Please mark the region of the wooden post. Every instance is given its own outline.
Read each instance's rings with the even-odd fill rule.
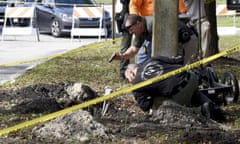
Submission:
[[[178,13],[178,0],[154,0],[154,15],[153,30],[152,49],[152,56],[160,56],[158,55],[171,57],[172,56],[176,56],[177,52],[178,42],[177,21]]]

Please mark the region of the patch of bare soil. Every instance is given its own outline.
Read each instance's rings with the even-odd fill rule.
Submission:
[[[108,102],[110,104],[107,112],[103,117],[101,114],[101,105],[92,106],[89,114],[83,111],[79,111],[68,115],[34,127],[33,129],[23,133],[21,132],[10,134],[6,137],[2,138],[1,141],[7,143],[21,142],[44,143],[64,143],[77,141],[81,142],[86,141],[96,143],[106,142],[107,143],[157,143],[161,142],[166,143],[201,143],[205,142],[220,143],[239,143],[239,132],[224,125],[205,118],[200,113],[198,109],[192,108],[186,108],[171,102],[166,102],[151,116],[140,111],[135,102],[128,94],[122,97],[119,97]],[[86,86],[82,89],[82,85],[77,83],[58,83],[60,84],[51,85],[41,84],[28,87],[15,91],[5,91],[0,93],[2,102],[1,105],[1,111],[6,114],[15,115],[15,118],[12,119],[13,123],[17,120],[18,115],[22,117],[27,116],[30,114],[37,114],[56,111],[67,107],[73,104],[81,103],[89,99],[97,97],[96,93]],[[1,123],[2,128],[6,126],[5,124]],[[11,123],[11,119],[7,122]],[[24,121],[28,119],[21,119]]]
[[[164,102],[152,116],[141,111],[134,100],[131,94],[127,94],[108,101],[109,106],[108,110],[104,116],[102,114],[102,104],[98,104],[85,109],[77,111],[72,113],[30,128],[21,130],[0,138],[0,143],[78,143],[82,142],[91,143],[135,143],[139,144],[144,143],[198,143],[231,144],[240,143],[240,129],[232,128],[225,124],[240,117],[240,109],[226,109],[227,114],[227,123],[218,123],[208,119],[201,115],[198,108],[187,108],[169,101]],[[98,94],[92,89],[84,84],[71,82],[69,83],[45,84],[34,85],[18,90],[12,90],[0,91],[0,112],[1,110],[0,118],[1,124],[0,129],[2,129],[39,116],[66,108],[76,104],[82,103],[91,99],[98,97]],[[229,65],[239,65],[239,61],[232,59],[227,59]],[[214,62],[214,65],[220,64],[224,61],[226,65],[226,57]]]

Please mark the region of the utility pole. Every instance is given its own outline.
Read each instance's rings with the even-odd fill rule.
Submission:
[[[177,52],[178,44],[178,32],[177,28],[178,10],[178,0],[154,0],[154,15],[153,30],[152,49],[152,56],[166,56],[170,57],[172,56],[176,56]]]

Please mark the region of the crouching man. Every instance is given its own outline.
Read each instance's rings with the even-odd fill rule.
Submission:
[[[164,99],[170,99],[175,102],[182,105],[187,106],[196,106],[196,107],[200,106],[202,114],[207,117],[220,122],[225,121],[225,117],[222,110],[213,102],[209,98],[203,94],[198,90],[198,77],[191,71],[187,71],[175,75],[166,79],[160,81],[133,91],[133,94],[140,108],[144,111],[149,111],[149,110],[159,106]],[[182,67],[182,61],[176,58],[170,58],[164,57],[158,56],[160,57],[154,57],[147,60],[143,65],[139,66],[135,64],[129,64],[125,72],[125,76],[128,81],[133,84],[136,84],[141,82],[163,74],[176,69]]]

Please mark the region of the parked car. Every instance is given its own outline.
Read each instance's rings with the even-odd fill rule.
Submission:
[[[238,13],[240,10],[240,0],[227,0],[227,8],[230,10],[236,10]]]
[[[97,5],[95,1],[93,0],[26,0],[25,2],[25,6],[31,5],[35,7],[36,13],[36,24],[39,29],[40,33],[51,33],[54,37],[58,37],[63,35],[64,34],[70,34],[72,26],[72,20],[73,6],[75,5],[79,7],[80,6],[95,6]],[[81,18],[80,20],[76,20],[75,23],[78,27],[83,28],[98,28],[100,23],[100,19],[98,18]],[[105,27],[107,30],[107,37],[111,37],[111,17],[108,11],[104,11],[104,13],[102,21],[102,27]]]

